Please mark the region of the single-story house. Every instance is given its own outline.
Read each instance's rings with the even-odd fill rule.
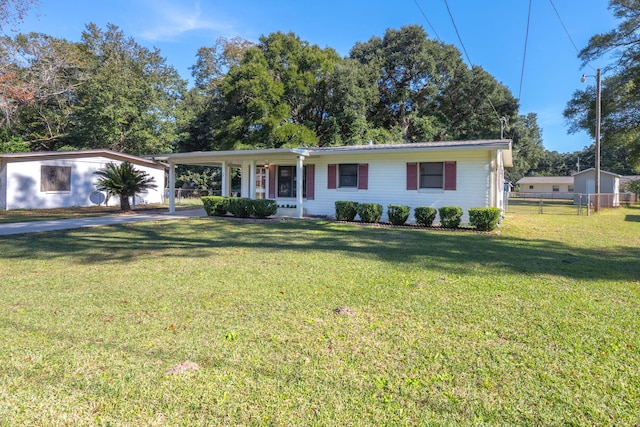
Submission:
[[[387,204],[407,205],[413,208],[424,205],[439,208],[445,206],[461,206],[465,213],[463,221],[468,222],[467,209],[473,207],[504,207],[504,167],[512,167],[512,142],[508,140],[476,140],[472,141],[449,141],[422,143],[350,146],[312,148],[293,148],[178,153],[151,156],[154,160],[169,163],[169,199],[170,211],[175,210],[175,165],[197,165],[222,167],[222,196],[230,196],[230,178],[232,169],[240,170],[242,180],[240,196],[255,199],[264,198],[275,199],[279,205],[296,206],[295,216],[335,216],[335,202],[342,200],[383,204],[385,218]]]
[[[145,172],[154,178],[157,188],[137,195],[135,202],[139,204],[150,203],[163,203],[164,193],[166,166],[155,161],[108,150],[93,150],[58,152],[40,152],[0,154],[0,210],[45,208],[78,207],[95,205],[105,203],[106,195],[96,190],[97,177],[94,172],[101,169],[108,163],[119,163],[127,161],[133,164],[137,169]],[[118,197],[109,197],[109,205],[119,205]]]
[[[600,207],[618,207],[620,204],[620,181],[621,175],[601,170],[600,173]],[[595,168],[590,168],[573,175],[575,192],[581,194],[595,194],[595,184],[596,172]]]
[[[571,199],[574,191],[574,180],[573,176],[543,176],[541,177],[534,176],[530,177],[524,177],[517,181],[516,185],[519,186],[519,193],[529,194],[533,193],[540,194],[547,194],[559,198],[566,198]]]

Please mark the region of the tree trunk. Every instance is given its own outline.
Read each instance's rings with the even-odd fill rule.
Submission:
[[[129,201],[128,196],[122,195],[120,195],[120,203],[121,211],[126,212],[127,212],[131,211],[131,207]]]

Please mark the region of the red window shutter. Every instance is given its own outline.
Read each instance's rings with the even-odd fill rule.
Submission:
[[[271,199],[275,199],[276,189],[276,166],[274,165],[269,165],[268,170],[268,187],[269,185],[268,193],[268,198]]]
[[[444,190],[456,190],[457,172],[457,167],[455,161],[444,162]]]
[[[368,188],[368,164],[358,164],[358,189],[367,190]]]
[[[336,183],[336,173],[337,171],[336,164],[329,164],[328,167],[328,181],[327,188],[330,189],[335,189],[337,188]]]
[[[406,190],[418,190],[418,162],[406,163]]]
[[[315,164],[306,164],[306,196],[307,200],[314,200],[315,192],[314,193],[315,170]]]

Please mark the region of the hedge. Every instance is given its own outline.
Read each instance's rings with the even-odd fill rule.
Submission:
[[[336,201],[335,204],[336,216],[336,220],[341,221],[353,221],[357,213],[357,209],[358,203],[350,201]]]
[[[500,208],[470,208],[468,209],[470,224],[478,230],[483,231],[491,231],[496,228],[500,218],[501,212]]]
[[[416,220],[416,223],[422,226],[431,227],[435,219],[437,212],[435,208],[425,206],[421,206],[414,209],[414,216]]]
[[[267,199],[257,199],[257,200],[245,198],[214,196],[203,196],[201,198],[206,212],[208,216],[225,216],[228,212],[237,217],[246,218],[251,217],[262,218],[266,218],[273,215],[277,212],[277,205],[275,200]]]
[[[357,213],[361,221],[367,223],[375,223],[379,222],[382,215],[383,210],[383,206],[379,204],[373,203],[357,203]]]
[[[445,206],[438,209],[441,225],[446,228],[458,228],[460,224],[463,211],[461,207],[455,206]]]
[[[389,222],[395,225],[404,225],[408,218],[410,213],[410,207],[403,205],[387,205],[387,211]]]
[[[268,217],[276,214],[277,210],[277,204],[275,200],[267,199],[256,199],[251,201],[251,215],[255,217],[260,219]]]
[[[200,198],[203,203],[204,208],[208,216],[225,216],[227,212],[226,203],[225,204],[226,197],[218,196],[204,196]]]

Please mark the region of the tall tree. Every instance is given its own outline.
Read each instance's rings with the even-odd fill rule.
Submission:
[[[86,66],[79,44],[69,42],[39,33],[30,33],[0,40],[0,45],[5,55],[0,60],[0,66],[12,71],[4,76],[12,76],[8,85],[13,88],[13,92],[0,84],[5,95],[4,112],[4,126],[19,137],[30,143],[32,150],[52,150],[64,145],[66,137],[73,125],[73,107],[78,101],[76,91],[88,77],[85,70]]]
[[[240,64],[232,67],[220,87],[224,105],[221,125],[215,134],[225,148],[248,146],[255,147],[316,146],[319,142],[319,132],[322,125],[324,108],[326,81],[327,77],[341,59],[333,49],[322,49],[301,40],[295,34],[278,32],[260,38],[260,42],[245,52]]]
[[[38,0],[0,0],[0,33],[4,32],[8,29],[13,29],[18,23],[22,21],[29,11],[38,6],[39,2]]]
[[[470,69],[458,63],[451,80],[442,90],[435,101],[425,113],[437,117],[443,126],[447,135],[440,135],[445,139],[465,140],[470,139],[494,139],[501,136],[501,121],[504,117],[511,123],[517,122],[518,103],[509,90],[481,67],[474,66]]]
[[[375,126],[387,129],[399,128],[405,141],[431,139],[430,133],[435,133],[439,126],[426,123],[419,119],[425,116],[424,111],[429,103],[432,103],[451,79],[456,69],[463,66],[458,52],[453,46],[441,44],[428,38],[422,27],[415,25],[402,27],[400,30],[388,29],[383,38],[375,37],[364,43],[358,42],[351,50],[350,57],[379,70],[377,78],[378,101],[370,107],[369,119]],[[425,124],[429,125],[425,130]]]
[[[217,148],[214,138],[214,131],[223,119],[224,102],[220,93],[220,86],[231,67],[239,65],[246,51],[255,44],[240,38],[219,38],[212,47],[201,47],[196,54],[196,64],[190,68],[196,84],[185,95],[178,107],[177,115],[178,137],[176,151],[205,151]]]
[[[168,66],[158,50],[151,51],[138,45],[132,38],[127,38],[115,25],[108,25],[104,32],[94,24],[89,24],[82,36],[83,44],[91,77],[78,92],[80,103],[75,112],[77,119],[82,125],[74,130],[72,142],[79,148],[106,148],[138,155],[172,151],[176,138],[175,116],[177,104],[185,89],[186,84],[173,67]]]
[[[640,168],[640,106],[640,93],[637,89],[640,84],[640,0],[610,0],[609,7],[620,22],[617,28],[606,33],[593,36],[586,47],[579,54],[585,65],[593,60],[613,53],[615,61],[607,70],[609,75],[602,83],[602,145],[627,146],[631,162]],[[584,90],[575,92],[564,113],[566,118],[570,121],[570,132],[587,129],[593,136],[595,125],[595,88],[591,86]]]
[[[513,182],[517,182],[519,179],[533,171],[537,171],[539,165],[545,156],[545,151],[543,146],[542,135],[541,131],[537,123],[537,117],[535,113],[530,113],[525,116],[520,116],[517,121],[513,124],[511,132],[513,143],[513,168],[509,168],[505,171],[508,178]]]

